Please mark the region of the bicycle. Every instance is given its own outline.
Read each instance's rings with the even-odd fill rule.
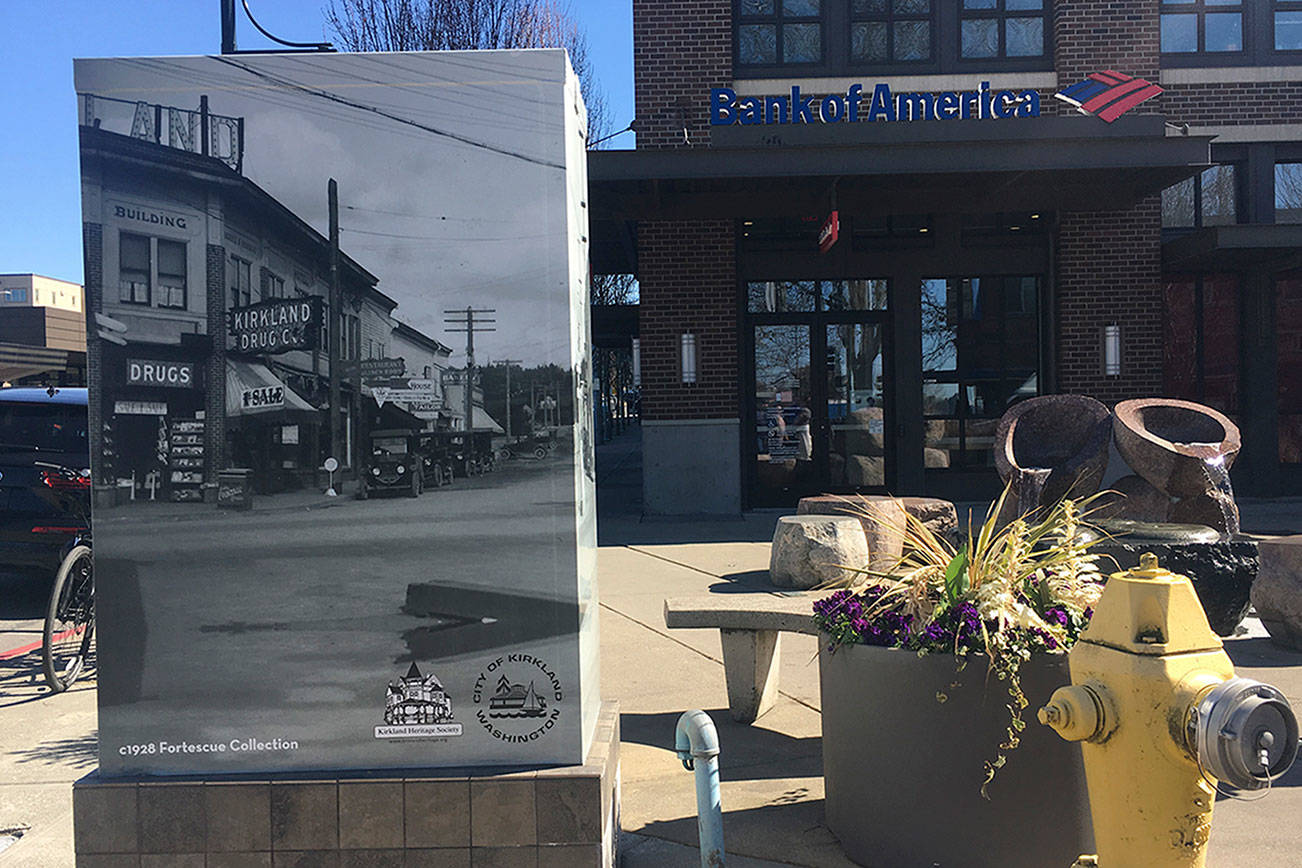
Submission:
[[[83,674],[90,658],[94,631],[94,587],[93,554],[89,524],[86,520],[85,527],[77,532],[69,546],[56,573],[44,622],[42,641],[43,674],[53,694],[65,691]],[[71,480],[80,480],[81,476],[68,468],[37,462],[55,470]]]

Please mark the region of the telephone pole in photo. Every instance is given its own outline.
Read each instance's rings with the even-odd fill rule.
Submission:
[[[329,296],[327,320],[329,381],[329,457],[340,463],[345,463],[339,454],[340,438],[341,364],[341,340],[342,308],[339,274],[339,232],[338,189],[336,179],[330,178],[328,184],[329,231]]]
[[[523,360],[507,359],[499,359],[495,363],[505,366],[505,432],[509,442],[511,435],[511,391],[510,387],[511,367],[514,364],[523,364]]]
[[[474,334],[497,331],[491,325],[497,321],[484,316],[497,313],[495,309],[478,309],[468,306],[464,309],[445,310],[445,330],[451,332],[463,332],[467,334],[466,353],[466,361],[463,386],[464,394],[464,421],[466,436],[465,460],[467,465],[466,472],[469,476],[469,466],[473,449],[472,441],[474,429],[473,418]]]

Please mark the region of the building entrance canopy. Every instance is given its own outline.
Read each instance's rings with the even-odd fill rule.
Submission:
[[[1005,211],[1100,211],[1124,209],[1209,165],[1211,138],[1182,135],[1159,116],[1124,117],[1109,125],[1090,117],[1047,117],[1018,120],[1011,135],[1009,125],[980,121],[962,124],[940,121],[885,125],[831,125],[781,128],[779,145],[764,145],[759,138],[766,128],[721,127],[709,148],[589,152],[594,271],[608,273],[634,270],[628,222],[642,220],[819,216],[831,209],[834,183],[836,207],[844,214],[988,213]]]

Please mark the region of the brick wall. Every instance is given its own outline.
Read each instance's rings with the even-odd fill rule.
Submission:
[[[1195,125],[1260,124],[1298,123],[1302,118],[1302,80],[1237,84],[1211,84],[1167,85],[1160,101],[1163,112],[1171,122]]]
[[[708,92],[710,87],[729,85],[732,79],[731,0],[633,0],[633,33],[637,148],[662,148],[683,146],[683,126],[686,121],[691,145],[709,145]]]
[[[642,412],[645,419],[660,420],[738,417],[738,329],[734,226],[731,220],[647,221],[639,224],[639,278],[642,313],[640,326],[641,370],[644,393]],[[680,335],[685,332],[696,334],[698,379],[693,385],[681,383]]]
[[[95,315],[103,311],[103,224],[83,223],[84,303],[87,325],[87,361],[89,453],[92,458],[92,468],[97,483],[113,482],[104,475],[102,457],[103,435],[103,355]]]
[[[1161,280],[1160,225],[1160,197],[1152,197],[1129,211],[1067,213],[1060,217],[1057,254],[1057,292],[1059,392],[1088,394],[1108,403],[1128,398],[1160,394],[1163,386],[1163,298]],[[1122,337],[1122,375],[1109,378],[1102,373],[1102,328],[1113,323],[1120,325]]]
[[[1111,69],[1157,82],[1160,66],[1160,32],[1157,0],[1057,0],[1054,12],[1054,57],[1060,88],[1079,81],[1094,72]],[[1149,100],[1132,111],[1139,113],[1157,113],[1156,100]]]
[[[226,410],[225,401],[226,363],[225,248],[221,245],[208,244],[206,250],[206,295],[208,332],[213,343],[207,366],[205,408],[206,422],[204,427],[205,485],[216,486],[218,472],[225,467],[225,432]]]

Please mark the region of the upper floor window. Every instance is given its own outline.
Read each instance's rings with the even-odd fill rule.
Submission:
[[[739,63],[748,65],[811,64],[820,62],[823,58],[823,0],[738,0],[737,52]]]
[[[992,70],[1048,70],[1053,0],[733,0],[736,67],[741,77],[783,72],[786,67],[799,68],[803,75],[843,74],[867,71],[923,73],[951,73],[969,70],[976,62]]]
[[[150,238],[121,232],[119,240],[119,300],[124,303],[149,305],[151,301],[151,261]]]
[[[1165,53],[1224,52],[1239,52],[1244,50],[1244,13],[1242,0],[1161,0],[1160,33],[1161,51]]]
[[[157,243],[158,257],[158,267],[159,307],[183,309],[187,308],[186,275],[186,244],[182,242],[170,241],[159,239]]]
[[[850,61],[856,64],[880,64],[894,62],[902,63],[928,61],[933,58],[932,0],[852,0],[850,34]]]
[[[960,56],[965,59],[1036,57],[1045,55],[1045,0],[962,0],[960,31]]]
[[[27,290],[24,288],[8,289],[0,290],[0,301],[15,303],[18,302],[26,302],[27,298]]]
[[[249,306],[252,302],[251,262],[237,257],[231,256],[230,283],[231,308]]]
[[[1302,51],[1302,0],[1276,0],[1273,18],[1273,43],[1275,51]]]

